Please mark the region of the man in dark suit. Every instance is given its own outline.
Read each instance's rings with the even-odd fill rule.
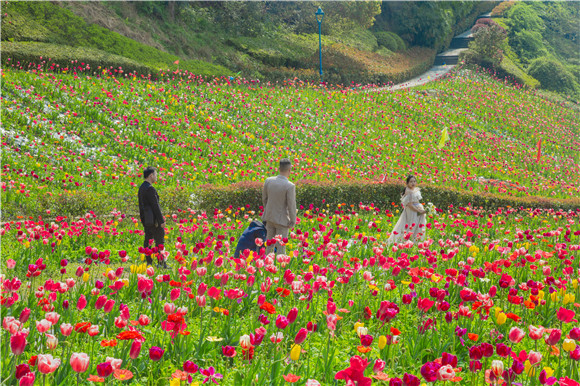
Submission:
[[[152,244],[151,240],[154,240],[156,247],[163,245],[165,236],[165,220],[159,204],[159,198],[156,189],[151,185],[157,181],[157,172],[155,168],[151,167],[147,167],[143,172],[144,181],[140,187],[138,193],[140,216],[141,221],[143,225],[145,233],[144,248],[149,248]],[[146,255],[148,265],[152,265],[152,258],[148,255]]]

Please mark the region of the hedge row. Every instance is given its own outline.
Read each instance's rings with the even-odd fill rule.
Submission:
[[[3,219],[15,219],[20,216],[43,217],[48,215],[78,217],[92,211],[99,215],[107,215],[114,210],[132,216],[138,216],[136,192],[113,196],[84,191],[73,191],[60,194],[47,194],[39,196],[36,200],[26,200],[19,203],[14,200],[2,202]],[[301,180],[296,182],[297,190],[297,205],[302,208],[317,207],[335,207],[339,204],[356,205],[361,203],[374,206],[381,209],[391,209],[393,204],[399,204],[401,192],[404,186],[399,180],[389,180],[384,183],[364,181],[354,181],[337,183]],[[262,204],[262,182],[240,182],[229,186],[202,185],[192,192],[184,187],[158,187],[162,209],[165,214],[177,214],[189,208],[211,211],[215,209],[242,208],[259,211]],[[509,197],[483,192],[472,193],[446,187],[422,186],[422,194],[425,202],[431,202],[439,208],[447,208],[451,206],[469,206],[490,209],[501,207],[547,208],[580,211],[580,198],[563,199],[550,199],[538,197]]]
[[[302,180],[296,182],[297,205],[307,208],[312,204],[316,207],[328,206],[335,207],[339,204],[372,204],[376,207],[386,209],[391,208],[393,203],[399,204],[401,192],[404,187],[403,183],[396,180],[389,180],[383,183],[364,181],[353,181],[337,183]],[[568,210],[580,210],[580,198],[565,199],[552,199],[537,197],[508,197],[486,192],[467,192],[448,187],[422,186],[422,195],[426,202],[431,202],[439,208],[462,205],[492,209],[501,207],[550,208]],[[257,211],[262,204],[261,197],[262,183],[257,183],[240,182],[229,186],[203,185],[194,194],[197,208],[205,210],[245,207]]]

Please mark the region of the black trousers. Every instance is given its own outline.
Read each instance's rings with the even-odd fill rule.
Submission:
[[[164,227],[148,226],[144,226],[145,235],[144,240],[144,248],[150,248],[149,240],[153,239],[155,243],[155,246],[164,245],[165,241],[165,232]],[[146,256],[147,262],[148,265],[152,265],[152,260],[151,256]]]

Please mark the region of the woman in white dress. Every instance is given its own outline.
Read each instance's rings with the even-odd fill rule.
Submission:
[[[415,176],[409,175],[406,180],[406,187],[402,192],[401,203],[404,209],[391,234],[386,243],[403,242],[409,239],[416,241],[424,241],[426,234],[426,212],[423,206],[420,202],[422,198],[419,188],[416,187],[417,182]]]

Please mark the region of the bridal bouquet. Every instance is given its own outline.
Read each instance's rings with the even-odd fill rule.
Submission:
[[[427,213],[428,216],[437,216],[437,213],[436,208],[433,203],[429,202],[426,206],[425,209]]]

